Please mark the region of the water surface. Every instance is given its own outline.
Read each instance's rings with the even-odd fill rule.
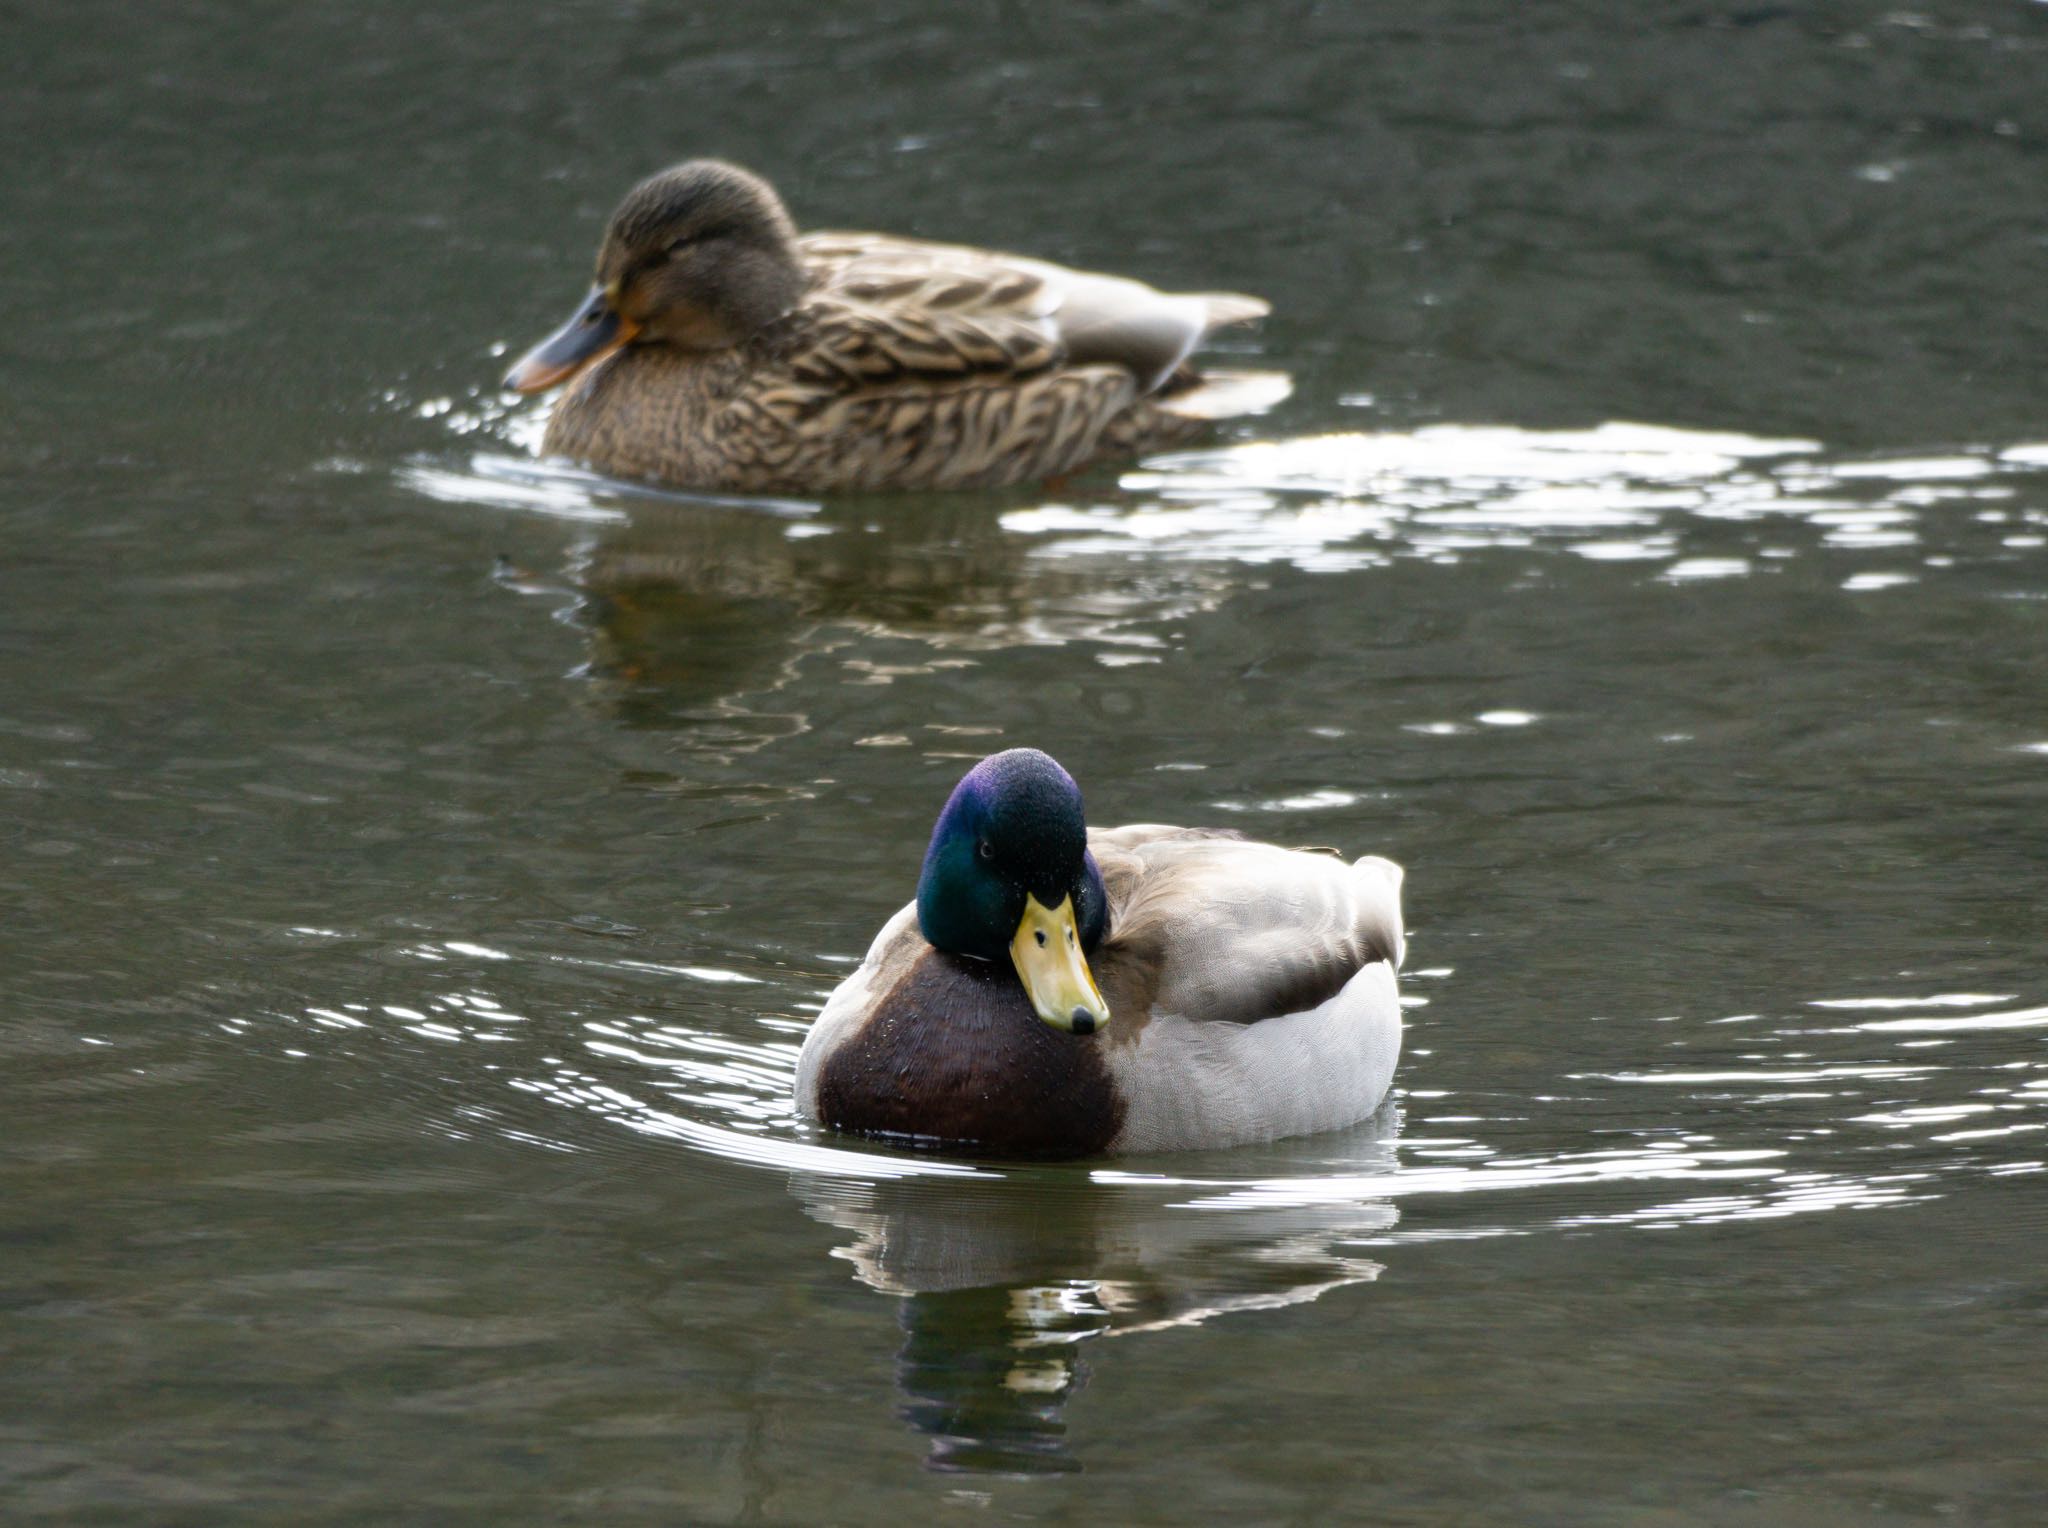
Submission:
[[[2048,835],[2048,420],[2043,420],[2042,7],[1558,8],[1216,15],[1185,6],[703,12],[566,4],[531,13],[382,8],[254,21],[227,7],[17,13],[0,116],[40,149],[0,186],[0,545],[0,1502],[10,1523],[1350,1519],[1414,1524],[2034,1522],[2043,1509],[2048,991],[2039,956]],[[820,1134],[787,1101],[804,1026],[911,884],[933,812],[971,759],[1022,742],[1053,750],[1082,781],[1095,819],[1205,821],[1408,866],[1407,1049],[1390,1106],[1354,1130],[1233,1152],[1025,1167],[905,1156]],[[1016,493],[760,503],[651,492],[533,459],[538,414],[491,391],[496,373],[579,289],[600,217],[634,175],[706,149],[758,164],[813,224],[879,224],[1271,296],[1276,315],[1234,358],[1295,373],[1295,399],[1200,450]]]

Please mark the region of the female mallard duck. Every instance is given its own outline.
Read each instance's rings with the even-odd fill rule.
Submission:
[[[1339,1127],[1370,1115],[1385,1097],[1400,1049],[1401,1021],[1395,973],[1402,959],[1401,868],[1389,861],[1283,849],[1224,833],[1149,824],[1089,830],[1075,781],[1045,753],[1019,748],[985,758],[957,785],[935,825],[914,901],[885,924],[861,966],[834,991],[805,1041],[798,1062],[795,1097],[802,1112],[845,1130],[997,1154],[1056,1156],[1220,1147]]]
[[[686,488],[760,493],[1003,486],[1069,472],[1102,458],[1189,441],[1211,420],[1268,406],[1288,391],[1285,376],[1247,373],[1200,376],[1185,358],[1210,330],[1266,314],[1266,302],[1234,294],[1163,294],[1139,282],[981,250],[861,233],[798,234],[768,183],[733,165],[698,159],[657,174],[631,190],[612,217],[598,256],[595,289],[565,326],[523,356],[504,384],[526,393],[571,381],[547,427],[543,448],[610,473],[657,479]]]

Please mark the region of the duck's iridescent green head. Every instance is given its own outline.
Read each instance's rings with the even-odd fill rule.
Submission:
[[[923,865],[916,898],[920,928],[931,945],[950,954],[1014,963],[1038,1017],[1058,1029],[1089,1035],[1107,1023],[1110,1015],[1085,961],[1107,929],[1107,902],[1098,868],[1088,851],[1081,791],[1055,760],[1035,749],[1013,749],[985,758],[959,782],[938,819]]]

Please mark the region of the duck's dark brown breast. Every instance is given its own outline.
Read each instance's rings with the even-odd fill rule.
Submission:
[[[1124,1111],[1104,1063],[1101,1039],[1057,1032],[1034,1015],[1013,969],[927,950],[880,1002],[870,1019],[832,1053],[820,1072],[816,1107],[823,1122],[838,1129],[996,1155],[1075,1156],[1102,1152],[1121,1128]]]

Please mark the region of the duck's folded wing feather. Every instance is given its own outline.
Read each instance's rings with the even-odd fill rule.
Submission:
[[[1206,335],[1218,327],[1256,319],[1270,310],[1264,300],[1236,293],[1165,293],[1132,278],[1073,269],[1023,256],[875,234],[814,234],[801,241],[804,253],[826,294],[899,312],[953,317],[1003,330],[1018,325],[1055,346],[1061,359],[1075,365],[1111,363],[1132,371],[1142,394],[1159,388]]]
[[[807,304],[810,326],[803,346],[790,358],[790,374],[798,384],[833,391],[883,389],[902,384],[1020,378],[1044,374],[1064,359],[1056,337],[1037,321],[998,315],[974,315],[917,308],[873,305],[845,297],[820,295]]]
[[[1381,960],[1398,969],[1403,953],[1399,866],[1370,856],[1351,865],[1335,856],[1168,828],[1141,826],[1090,834],[1111,900],[1111,933],[1098,957],[1098,972],[1114,1013],[1120,996],[1148,1012],[1246,1024],[1314,1008],[1337,994],[1364,967]]]
[[[1072,471],[1094,458],[1106,427],[1132,402],[1136,384],[1120,367],[1061,365],[1058,346],[1026,326],[978,322],[961,316],[874,309],[824,317],[789,357],[779,378],[755,386],[732,406],[753,416],[730,435],[758,440],[765,471],[781,470],[790,455],[809,453],[811,482],[843,489],[998,486]]]
[[[1046,277],[1065,274],[1061,267],[986,250],[874,233],[813,233],[798,242],[819,291],[857,301],[892,307],[1041,320],[1058,308],[1059,294]]]

